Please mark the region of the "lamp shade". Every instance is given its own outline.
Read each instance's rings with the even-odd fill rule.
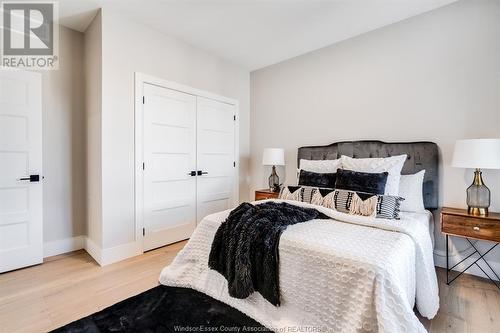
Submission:
[[[262,164],[265,165],[275,165],[273,166],[281,165],[279,166],[285,165],[284,154],[284,149],[280,148],[265,148],[263,154],[263,159]]]
[[[500,169],[500,139],[470,139],[468,140],[458,140],[455,145],[452,163],[452,167],[467,168],[492,169]]]

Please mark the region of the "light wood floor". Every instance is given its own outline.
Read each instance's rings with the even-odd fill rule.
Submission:
[[[170,263],[180,249],[184,246],[185,242],[179,242],[102,268],[83,250],[46,259],[43,264],[3,274],[0,274],[0,332],[46,332],[93,313],[129,297],[140,293],[157,285],[160,272],[162,268]]]
[[[53,329],[100,310],[124,299],[156,286],[161,269],[172,261],[178,251],[184,246],[185,242],[181,242],[105,267],[99,267],[93,259],[83,250],[46,259],[44,264],[0,275],[0,332],[43,332]],[[450,286],[445,285],[445,271],[438,268],[441,304],[439,313],[432,321],[421,319],[427,329],[431,332],[500,332],[500,292],[490,283],[483,279],[468,275],[463,275]]]

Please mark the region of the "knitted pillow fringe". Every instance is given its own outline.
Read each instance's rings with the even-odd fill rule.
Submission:
[[[286,200],[290,200],[301,201],[301,195],[302,189],[300,188],[295,191],[292,194],[286,186],[282,191],[280,195],[280,198]]]
[[[331,209],[335,209],[335,202],[334,193],[336,192],[332,192],[323,197],[323,206]]]
[[[376,195],[369,198],[363,201],[356,193],[352,196],[352,201],[350,207],[350,214],[356,215],[369,216],[376,216],[377,210],[376,211],[378,201],[378,197]]]

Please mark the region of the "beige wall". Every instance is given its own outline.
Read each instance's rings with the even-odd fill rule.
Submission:
[[[102,192],[101,169],[101,122],[102,64],[101,11],[95,17],[85,32],[84,39],[85,105],[85,118],[87,138],[86,158],[87,174],[86,180],[87,190],[87,237],[97,246],[102,246],[102,208],[101,204]]]
[[[250,76],[247,70],[137,23],[103,8],[102,13],[102,175],[102,201],[103,247],[107,248],[133,242],[135,237],[134,208],[134,72],[140,72],[239,100],[240,108],[240,186],[241,200],[246,200],[248,192],[248,172],[247,168],[249,152],[249,89]]]
[[[53,242],[85,234],[85,141],[83,72],[82,68],[83,60],[83,34],[64,27],[60,27],[59,34],[59,70],[49,71],[42,71],[43,129],[43,166],[44,174],[43,195],[44,243]]]
[[[465,0],[290,60],[251,73],[251,190],[265,186],[270,171],[261,165],[261,157],[264,147],[284,147],[286,151],[286,183],[296,182],[296,153],[299,146],[328,144],[336,141],[356,139],[377,139],[389,141],[404,141],[427,140],[436,142],[442,151],[441,204],[450,206],[465,207],[465,189],[472,180],[472,170],[450,168],[455,139],[500,136],[500,1]],[[492,192],[492,210],[500,211],[500,170],[484,170],[484,177]],[[439,238],[436,245],[438,254],[443,255],[444,240]],[[460,249],[467,247],[458,240],[453,243]],[[499,262],[499,251],[489,257]]]

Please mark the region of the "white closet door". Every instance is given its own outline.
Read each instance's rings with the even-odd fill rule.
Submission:
[[[7,271],[43,262],[42,195],[41,173],[42,169],[42,125],[41,102],[41,74],[32,72],[9,70],[0,70],[0,272]]]
[[[197,178],[197,219],[198,223],[206,215],[228,209],[233,207],[235,200],[234,181],[235,183],[235,158],[234,154],[235,150],[235,106],[201,97],[197,97],[197,170],[202,172]]]
[[[145,99],[143,111],[144,159],[144,225],[145,229],[144,250],[148,250],[181,240],[189,238],[196,225],[196,176],[192,176],[188,173],[196,170],[196,96],[152,85],[144,84],[144,95]]]

